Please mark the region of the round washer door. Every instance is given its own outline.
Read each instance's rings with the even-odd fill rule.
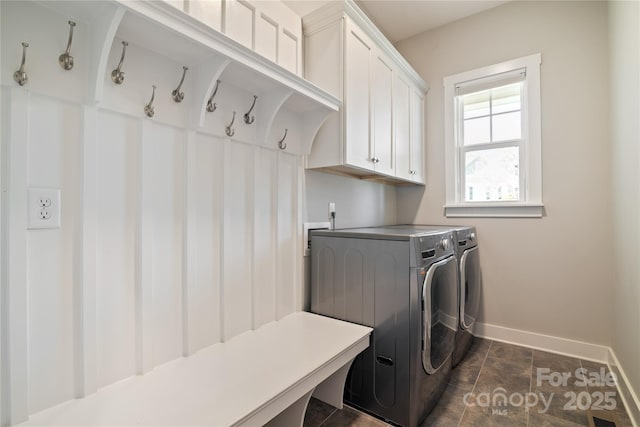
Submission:
[[[431,265],[427,271],[422,289],[422,327],[423,341],[422,360],[424,369],[429,375],[437,372],[451,354],[454,348],[454,338],[458,328],[458,315],[457,272],[458,266],[455,256],[451,256]]]
[[[474,247],[464,251],[460,260],[460,325],[462,329],[468,329],[472,327],[479,313],[481,286],[481,274],[478,247]]]

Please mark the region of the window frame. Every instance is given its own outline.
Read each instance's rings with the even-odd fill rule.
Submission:
[[[444,87],[445,163],[446,187],[446,202],[444,209],[446,217],[542,217],[544,206],[542,202],[540,102],[540,75],[541,55],[540,53],[445,77],[443,81]],[[465,197],[463,157],[464,147],[459,139],[462,132],[463,120],[458,120],[459,110],[456,87],[494,87],[509,84],[517,73],[525,73],[521,89],[522,97],[521,107],[522,133],[519,145],[520,165],[519,163],[520,201],[500,201],[466,202]],[[497,148],[502,142],[487,143],[485,147],[493,146]]]

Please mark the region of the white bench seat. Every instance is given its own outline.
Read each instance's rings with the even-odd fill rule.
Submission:
[[[92,426],[104,425],[117,426],[139,425],[144,426],[257,426],[267,424],[292,426],[301,425],[309,398],[315,389],[317,397],[341,408],[343,388],[347,372],[354,357],[369,345],[370,328],[304,312],[299,312],[235,337],[227,342],[213,345],[191,356],[167,363],[144,375],[132,377],[104,388],[87,397],[67,402],[31,416],[29,421],[19,425]]]

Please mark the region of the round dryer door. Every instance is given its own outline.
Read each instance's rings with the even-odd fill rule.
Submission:
[[[422,355],[423,367],[428,374],[433,374],[443,365],[452,353],[455,344],[454,340],[458,327],[457,262],[455,256],[451,256],[433,264],[428,268],[422,288],[422,304],[423,308],[422,315],[423,351]]]
[[[474,247],[464,251],[460,261],[460,324],[462,329],[468,329],[472,327],[478,315],[480,303],[481,283],[481,276],[479,254],[478,247]]]

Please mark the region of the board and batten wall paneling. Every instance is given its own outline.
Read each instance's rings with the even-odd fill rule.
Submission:
[[[298,282],[296,263],[291,261],[299,255],[297,251],[296,240],[298,224],[298,169],[300,160],[296,157],[283,153],[278,153],[278,167],[277,204],[278,208],[277,225],[277,315],[278,319],[296,311],[299,292],[296,286]]]
[[[61,102],[51,98],[31,95],[29,106],[28,186],[32,187],[57,188],[61,189],[61,228],[41,230],[28,230],[27,259],[33,259],[39,262],[28,264],[29,364],[29,411],[39,411],[57,403],[74,397],[74,311],[70,308],[74,306],[74,244],[79,208],[79,156],[81,109],[77,105]]]
[[[0,357],[2,396],[2,423],[17,422],[23,421],[28,416],[28,324],[27,267],[28,269],[26,224],[27,210],[27,181],[29,118],[29,93],[24,91],[2,88],[2,137],[2,209],[2,240],[3,250],[1,291],[2,295],[2,350]]]
[[[188,141],[187,178],[187,245],[184,261],[186,270],[184,311],[185,321],[185,354],[191,354],[198,350],[221,340],[221,280],[220,271],[221,267],[222,199],[222,141],[217,138],[202,134],[193,133]]]
[[[277,257],[276,240],[276,222],[278,205],[276,200],[277,170],[277,154],[273,151],[259,148],[254,151],[255,174],[254,179],[254,258],[253,284],[254,302],[254,328],[277,319],[276,306],[276,261]]]
[[[156,366],[281,318],[301,308],[301,257],[300,248],[304,175],[301,156],[301,115],[284,109],[275,119],[271,135],[258,135],[260,127],[241,121],[254,93],[224,80],[216,100],[220,109],[207,115],[205,127],[190,129],[190,102],[174,103],[168,95],[180,79],[182,63],[146,49],[131,39],[124,65],[127,77],[123,85],[114,85],[109,76],[121,55],[121,33],[113,42],[107,64],[103,98],[97,105],[85,105],[89,63],[80,63],[86,56],[86,26],[78,25],[77,67],[68,73],[42,56],[54,42],[43,34],[67,34],[66,18],[44,26],[27,55],[28,85],[21,89],[11,80],[15,65],[2,68],[2,207],[3,241],[2,262],[0,418],[5,424],[22,422],[34,413],[74,398],[85,396],[118,381],[153,370]],[[62,226],[56,229],[26,230],[26,196],[28,187],[61,188]],[[26,32],[10,24],[11,56],[19,59],[19,41]],[[143,106],[149,101],[152,84],[157,84],[154,118],[143,117]],[[233,111],[237,111],[235,138],[222,138]],[[45,21],[49,9],[30,3],[28,10],[36,9],[37,22]],[[190,73],[182,86],[188,98],[196,96]],[[287,128],[286,151],[276,148]],[[16,5],[8,4],[5,11],[24,16]],[[77,97],[61,89],[82,88]],[[3,48],[7,17],[3,6]]]
[[[185,132],[175,128],[154,123],[151,140],[145,140],[142,155],[144,159],[152,159],[144,173],[149,173],[148,178],[143,181],[149,187],[143,187],[143,192],[149,192],[149,209],[142,218],[142,222],[151,221],[151,242],[143,242],[145,249],[151,250],[152,316],[151,322],[153,326],[152,339],[153,367],[182,356],[182,212],[183,191],[182,178],[182,148],[186,142]]]
[[[135,326],[136,235],[138,204],[138,187],[139,155],[137,146],[141,131],[139,121],[119,114],[100,112],[97,122],[97,192],[101,196],[97,198],[96,219],[96,308],[97,386],[102,387],[135,374]]]
[[[223,341],[240,333],[251,329],[253,324],[252,268],[253,214],[253,167],[251,147],[224,140],[224,189],[223,272]]]

